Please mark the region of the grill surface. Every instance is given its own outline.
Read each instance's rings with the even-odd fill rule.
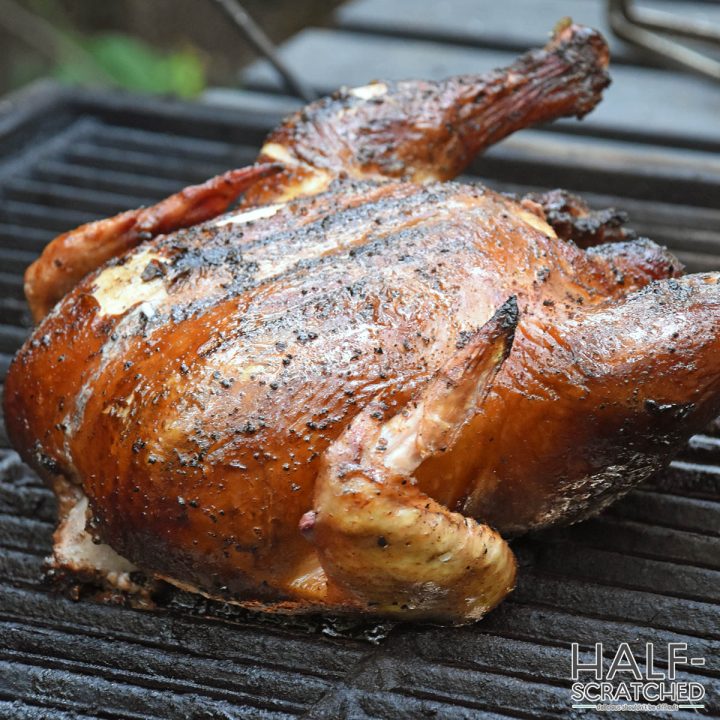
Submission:
[[[671,469],[597,518],[576,527],[548,532],[514,543],[521,563],[520,584],[509,600],[477,626],[455,629],[397,625],[377,646],[352,637],[332,637],[334,626],[326,622],[271,622],[235,612],[223,620],[223,608],[196,604],[188,611],[177,600],[165,610],[151,613],[70,600],[52,593],[42,580],[44,557],[49,553],[55,513],[53,497],[10,449],[0,451],[0,716],[14,718],[424,717],[573,717],[569,688],[570,642],[580,642],[586,661],[595,642],[604,642],[609,654],[623,641],[644,655],[644,643],[687,642],[689,655],[705,657],[706,664],[682,674],[705,684],[708,713],[720,713],[720,440],[710,434],[696,437]],[[252,160],[261,138],[277,118],[254,107],[250,95],[242,112],[108,95],[71,95],[45,92],[26,98],[0,121],[0,197],[0,359],[3,371],[27,331],[28,318],[22,298],[21,272],[54,234],[85,221],[158,199],[184,185]],[[702,149],[662,149],[600,138],[536,131],[524,133],[493,150],[472,169],[496,188],[517,190],[556,185],[583,192],[594,205],[627,209],[637,230],[671,246],[693,270],[718,267],[720,252],[720,159]]]

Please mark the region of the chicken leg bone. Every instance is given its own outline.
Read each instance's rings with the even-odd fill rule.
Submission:
[[[524,54],[511,66],[484,74],[453,77],[439,82],[423,81],[378,82],[362,87],[341,91],[310,105],[290,117],[266,139],[258,161],[281,161],[287,168],[281,175],[255,185],[247,196],[253,203],[277,202],[322,191],[337,176],[368,179],[400,178],[420,182],[451,179],[463,171],[479,152],[518,130],[564,117],[582,117],[593,109],[610,81],[607,72],[609,57],[607,45],[599,32],[566,21],[559,23],[547,47]]]

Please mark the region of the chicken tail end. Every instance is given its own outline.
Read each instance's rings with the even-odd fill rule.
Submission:
[[[518,316],[517,301],[511,297],[484,326],[435,373],[416,398],[387,421],[382,418],[380,398],[366,407],[325,453],[316,485],[314,508],[301,520],[300,531],[314,544],[330,587],[345,594],[350,602],[371,613],[388,616],[399,615],[452,624],[466,623],[479,619],[500,602],[514,587],[517,563],[507,542],[494,530],[445,507],[421,491],[412,473],[425,459],[444,453],[451,463],[453,445],[462,427],[477,413],[511,347]]]

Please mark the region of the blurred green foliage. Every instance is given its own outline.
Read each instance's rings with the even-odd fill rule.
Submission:
[[[160,44],[142,38],[140,33],[126,27],[121,30],[113,30],[113,19],[126,6],[120,3],[107,7],[91,5],[94,0],[79,3],[74,0],[1,0],[0,29],[11,42],[9,49],[1,44],[4,35],[0,34],[0,77],[4,86],[17,87],[43,75],[49,74],[68,84],[104,85],[115,86],[138,92],[169,94],[190,97],[199,94],[205,87],[208,58],[188,41]]]
[[[108,33],[74,40],[85,52],[87,58],[76,58],[60,59],[54,70],[54,74],[59,80],[71,83],[82,82],[92,82],[99,70],[115,84],[126,89],[143,92],[176,94],[185,97],[191,97],[201,92],[205,85],[205,68],[201,57],[194,49],[188,48],[166,53],[157,50],[138,38],[118,33]],[[88,60],[94,63],[95,67],[88,67]]]

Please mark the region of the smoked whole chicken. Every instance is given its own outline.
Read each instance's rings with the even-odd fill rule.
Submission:
[[[280,612],[348,612],[459,623],[480,619],[513,588],[517,567],[506,537],[590,516],[666,465],[687,439],[720,411],[720,274],[681,275],[681,266],[666,250],[625,230],[619,213],[590,210],[581,200],[560,191],[512,199],[479,185],[451,182],[483,148],[524,127],[591,111],[608,83],[606,43],[597,32],[563,21],[546,48],[528,53],[507,69],[439,82],[374,83],[315,102],[288,119],[267,139],[256,164],[192,187],[153,206],[87,225],[56,238],[26,273],[26,293],[38,327],[16,356],[6,381],[5,414],[13,445],[58,493],[60,514],[52,565],[60,573],[140,596],[159,581],[243,606]]]

